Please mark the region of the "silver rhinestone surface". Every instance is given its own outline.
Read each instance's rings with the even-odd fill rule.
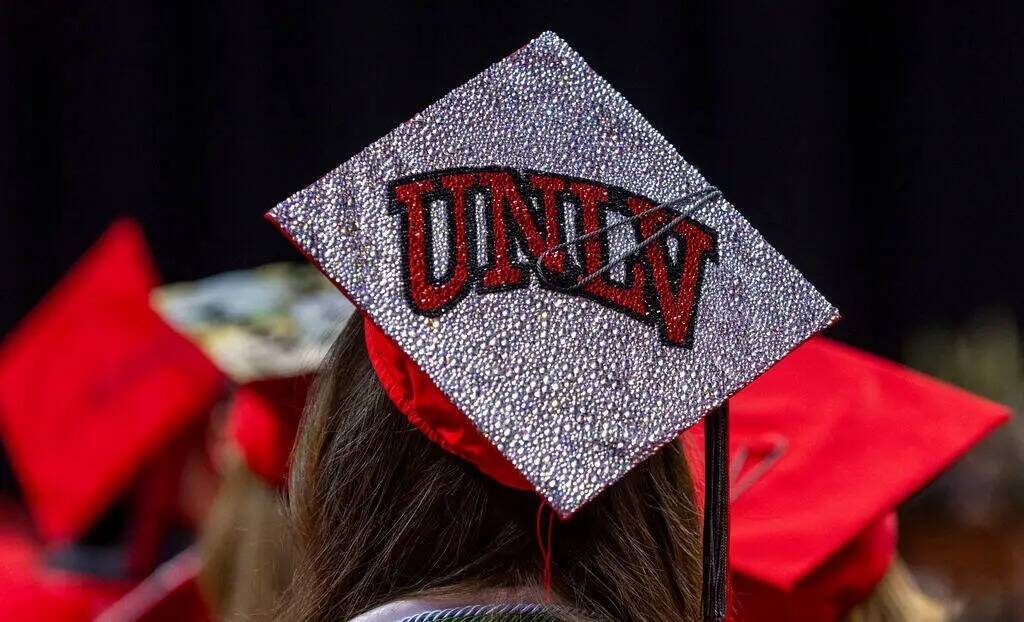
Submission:
[[[794,348],[839,317],[835,308],[723,198],[702,209],[696,219],[719,232],[719,262],[708,265],[704,275],[692,350],[662,345],[657,329],[585,299],[542,289],[533,278],[529,288],[495,294],[471,295],[437,319],[417,316],[403,298],[399,219],[387,211],[387,187],[390,181],[413,174],[458,167],[502,166],[575,176],[618,186],[662,202],[709,187],[708,183],[637,111],[556,34],[544,33],[273,209],[269,215],[374,322],[390,335],[563,516],[569,515]]]

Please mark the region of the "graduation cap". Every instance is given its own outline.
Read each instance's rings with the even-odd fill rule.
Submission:
[[[393,401],[430,438],[503,482],[533,489],[565,518],[685,429],[715,411],[709,466],[709,503],[705,518],[705,617],[720,620],[725,611],[726,507],[724,485],[725,400],[838,316],[836,310],[631,105],[554,33],[545,33],[452,92],[269,212],[268,217],[348,296],[364,315],[371,361]]]
[[[236,383],[227,407],[226,428],[228,436],[236,444],[249,469],[271,486],[284,485],[291,450],[312,377],[354,308],[313,266],[278,263],[220,274],[195,281],[170,284],[157,289],[152,297],[154,305],[168,322],[187,335]]]
[[[157,274],[138,224],[124,219],[115,223],[10,336],[0,352],[0,433],[41,536],[49,540],[69,539],[81,534],[135,477],[141,466],[210,407],[223,388],[223,375],[195,346],[165,323],[149,304],[150,291],[157,284]]]
[[[317,368],[352,311],[352,305],[312,266],[300,264],[275,263],[244,270],[237,270],[214,275],[193,281],[168,284],[153,290],[152,304],[167,322],[191,339],[231,380],[240,385],[253,381],[308,375]]]
[[[731,563],[735,576],[735,620],[800,619],[808,622],[834,620],[868,597],[888,569],[896,551],[896,508],[1009,417],[1009,409],[885,360],[819,336],[808,341],[730,400],[732,496]],[[692,462],[701,463],[699,429],[685,434],[692,443]]]
[[[248,468],[270,486],[282,487],[286,483],[289,461],[298,426],[312,379],[311,375],[254,381],[237,388],[229,407],[228,422],[228,435],[237,445]]]

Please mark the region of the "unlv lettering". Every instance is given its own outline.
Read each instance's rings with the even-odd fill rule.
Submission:
[[[671,221],[674,213],[651,209],[655,204],[647,198],[597,182],[538,172],[520,173],[504,168],[446,170],[399,180],[390,184],[389,211],[401,217],[403,272],[406,299],[416,313],[435,318],[456,305],[469,292],[487,293],[526,288],[540,256],[546,279],[539,280],[541,287],[585,297],[643,322],[657,326],[664,344],[691,348],[703,272],[708,261],[717,262],[717,235],[713,230],[689,219],[683,220],[659,238],[626,258],[621,267],[622,279],[614,279],[609,271],[571,290],[566,288],[597,272],[617,256],[610,251],[609,215],[618,214],[620,219],[645,214],[620,230],[620,235],[631,235],[635,244],[654,235]],[[572,239],[595,233],[577,245],[575,259],[565,246],[546,252]],[[573,235],[566,233],[567,219],[572,218]],[[446,239],[441,249],[435,247],[440,235]],[[434,231],[437,221],[443,222],[444,231]]]

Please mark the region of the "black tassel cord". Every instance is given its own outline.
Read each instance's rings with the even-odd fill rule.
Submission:
[[[702,614],[704,622],[721,622],[726,618],[727,608],[729,510],[728,408],[727,402],[707,415],[705,422],[705,481],[703,551]]]

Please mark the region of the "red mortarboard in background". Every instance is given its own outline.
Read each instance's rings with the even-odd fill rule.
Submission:
[[[290,455],[312,376],[311,375],[254,381],[238,387],[229,408],[228,423],[228,434],[237,444],[250,470],[272,486],[283,486],[286,479]]]
[[[831,622],[840,619],[854,607],[868,599],[888,570],[895,557],[897,548],[897,522],[895,512],[891,512],[872,524],[788,590],[780,588],[737,572],[733,575],[734,613],[730,619],[734,622],[759,622],[765,620],[800,620],[810,622]]]
[[[139,226],[131,221],[116,222],[6,341],[0,355],[0,432],[39,532],[48,540],[71,538],[82,532],[135,476],[143,462],[210,407],[223,388],[223,376],[204,354],[170,327],[150,308],[149,295],[158,278]]]
[[[884,574],[895,552],[896,537],[894,509],[1010,416],[1007,408],[869,354],[820,337],[813,338],[733,397],[731,404],[731,457],[733,476],[731,559],[734,575],[736,620],[788,619],[786,611],[802,620],[834,620],[868,595]],[[702,443],[689,432],[685,435],[694,466],[702,463]]]

